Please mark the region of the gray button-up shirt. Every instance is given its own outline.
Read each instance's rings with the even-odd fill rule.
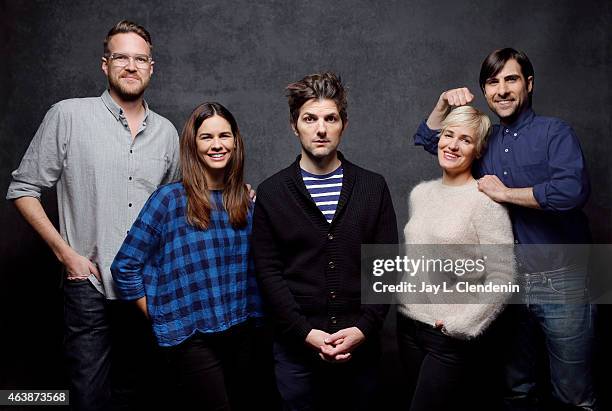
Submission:
[[[177,131],[170,121],[150,110],[145,102],[145,116],[136,136],[133,140],[128,124],[120,106],[112,100],[109,92],[105,91],[101,97],[64,100],[51,107],[34,137],[17,170],[12,173],[12,180],[7,193],[7,199],[14,199],[26,196],[40,198],[42,190],[57,185],[60,234],[74,250],[96,264],[102,276],[102,284],[91,274],[89,279],[100,292],[110,299],[116,298],[110,271],[110,266],[127,233],[150,194],[159,186],[177,180],[179,172],[179,143]]]

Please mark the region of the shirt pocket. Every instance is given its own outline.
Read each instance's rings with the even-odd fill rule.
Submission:
[[[168,170],[169,164],[169,159],[166,157],[162,158],[152,157],[146,157],[141,159],[137,167],[136,180],[152,191],[156,189],[160,186]]]
[[[515,185],[518,187],[531,187],[535,185],[549,180],[549,166],[547,162],[536,163],[523,165],[515,167],[514,175]]]
[[[588,293],[587,280],[585,276],[580,277],[580,276],[572,278],[571,276],[551,276],[547,281],[549,286],[551,290],[558,294],[570,296],[574,296],[583,297],[589,294]]]

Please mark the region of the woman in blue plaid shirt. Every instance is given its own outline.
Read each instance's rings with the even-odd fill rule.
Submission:
[[[179,387],[179,397],[185,401],[185,405],[205,409],[242,409],[252,397],[244,392],[254,383],[250,377],[251,337],[250,318],[261,317],[260,300],[254,275],[249,242],[252,224],[252,204],[243,180],[244,158],[244,144],[234,117],[226,108],[217,103],[203,103],[192,112],[182,131],[180,147],[182,181],[162,186],[151,195],[128,234],[111,267],[117,290],[122,299],[133,300],[151,320],[155,336],[165,355]]]

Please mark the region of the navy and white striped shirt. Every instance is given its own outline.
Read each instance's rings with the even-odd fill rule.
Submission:
[[[209,229],[202,230],[189,224],[186,219],[186,207],[187,199],[184,187],[180,182],[163,186],[153,193],[140,213],[113,262],[111,269],[119,296],[124,299],[133,300],[146,296],[154,333],[160,346],[175,346],[196,332],[210,333],[223,331],[252,317],[262,317],[261,304],[250,254],[250,237],[252,225],[252,210],[249,210],[247,227],[235,229],[231,226],[227,212],[223,209],[222,191],[210,191],[212,209]]]
[[[341,165],[334,171],[330,173],[322,175],[313,174],[301,169],[301,172],[304,183],[313,200],[326,219],[328,223],[332,222],[336,210],[342,187],[343,173],[343,169]]]

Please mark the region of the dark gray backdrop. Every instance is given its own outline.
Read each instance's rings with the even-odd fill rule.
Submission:
[[[540,114],[560,117],[571,123],[580,137],[591,175],[593,190],[587,209],[596,243],[612,243],[612,175],[608,164],[611,157],[611,1],[379,1],[306,1],[190,1],[178,3],[162,1],[106,1],[0,2],[0,140],[0,193],[6,193],[11,171],[16,168],[47,109],[58,100],[74,97],[100,95],[106,84],[99,65],[104,35],[115,22],[126,17],[145,25],[153,36],[155,72],[146,98],[154,110],[170,119],[179,130],[191,110],[202,101],[215,100],[227,106],[236,116],[246,140],[248,181],[254,185],[293,160],[300,148],[288,125],[288,109],[282,90],[287,83],[322,69],[339,72],[349,89],[349,124],[341,148],[348,158],[387,177],[401,230],[407,219],[407,193],[419,181],[441,175],[434,158],[411,144],[411,135],[444,89],[467,85],[477,96],[476,106],[487,109],[476,79],[484,55],[496,48],[510,46],[525,50],[535,66],[534,109]],[[0,388],[62,387],[61,357],[61,297],[57,290],[58,266],[51,253],[24,222],[8,201],[0,202],[1,255],[0,296]],[[394,376],[394,351],[390,340],[385,361]],[[44,196],[50,215],[56,215],[54,192]]]

